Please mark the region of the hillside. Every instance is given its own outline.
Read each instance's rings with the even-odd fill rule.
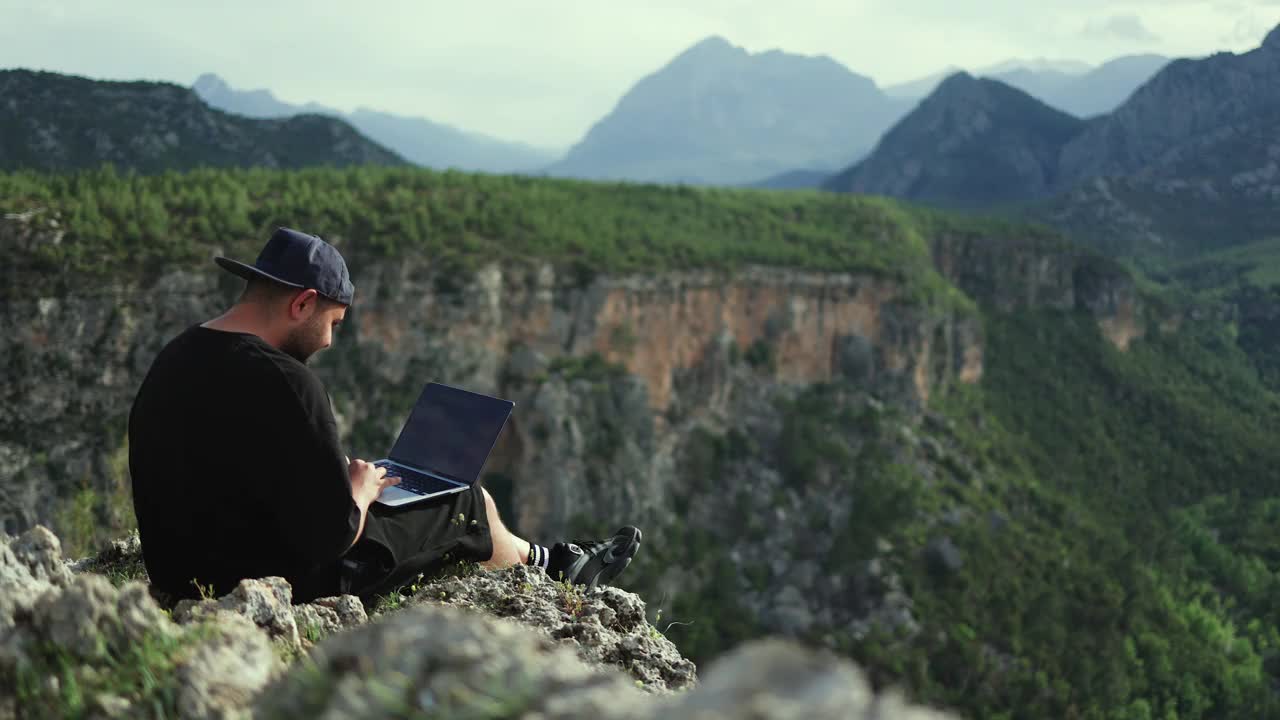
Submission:
[[[611,112],[595,124],[564,158],[547,169],[551,175],[580,178],[718,184],[746,184],[799,168],[834,170],[863,155],[909,104],[886,97],[870,79],[853,73],[827,56],[811,57],[773,51],[752,54],[716,36],[696,44],[628,89]]]
[[[960,73],[948,78],[925,100],[888,132],[867,159],[828,180],[823,187],[837,191],[886,195],[943,206],[973,207],[1015,202],[1044,196],[1055,184],[1058,152],[1065,142],[1083,130],[1083,122],[1051,108],[1028,95],[1001,83]]]
[[[541,169],[558,158],[559,152],[503,140],[463,130],[424,118],[399,115],[361,107],[349,114],[315,103],[295,105],[278,100],[268,89],[236,90],[216,75],[207,72],[194,83],[193,90],[209,105],[227,112],[250,117],[279,118],[308,113],[319,113],[344,119],[363,134],[415,164],[440,169],[454,168],[464,170],[503,173]]]
[[[1067,186],[1092,177],[1141,175],[1150,179],[1185,178],[1197,168],[1186,163],[1211,162],[1246,171],[1257,160],[1256,153],[1242,154],[1243,147],[1223,158],[1215,145],[1234,141],[1239,126],[1274,121],[1280,113],[1280,33],[1280,27],[1270,33],[1259,48],[1239,55],[1223,52],[1200,60],[1179,60],[1168,65],[1114,112],[1098,120],[1062,150],[1062,183]]]
[[[308,115],[279,120],[256,120],[230,115],[206,106],[191,90],[167,83],[97,81],[79,77],[21,70],[0,70],[0,169],[74,170],[108,163],[144,172],[188,169],[201,166],[293,168],[316,165],[404,164],[394,153],[368,140],[346,123],[332,118]]]
[[[83,548],[128,521],[122,419],[141,374],[167,338],[224,307],[240,286],[207,261],[214,252],[251,257],[271,227],[285,221],[330,237],[351,261],[358,296],[334,345],[313,363],[333,397],[344,446],[356,457],[384,450],[422,382],[435,379],[511,397],[519,408],[483,479],[519,531],[539,540],[590,533],[623,518],[644,527],[648,544],[624,578],[624,588],[641,593],[684,655],[702,663],[751,638],[777,634],[856,658],[877,686],[900,685],[915,699],[980,717],[1276,717],[1275,536],[1280,457],[1268,430],[1280,421],[1280,397],[1258,372],[1258,358],[1211,300],[1140,287],[1123,267],[1033,227],[911,208],[889,200],[836,194],[602,184],[387,168],[297,171],[205,171],[148,178],[99,172],[70,176],[0,175],[0,239],[13,255],[0,322],[10,376],[0,408],[0,503],[7,528],[51,518],[69,545]],[[129,226],[146,207],[143,236]]]

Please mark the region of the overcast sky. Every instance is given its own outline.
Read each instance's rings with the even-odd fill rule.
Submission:
[[[705,36],[716,34],[753,52],[776,48],[803,54],[825,54],[884,85],[924,76],[952,64],[972,69],[1011,58],[1049,57],[1097,63],[1118,55],[1145,52],[1185,57],[1252,49],[1280,19],[1280,0],[540,0],[229,0],[201,3],[166,0],[0,0],[0,68],[27,67],[112,79],[161,79],[189,85],[203,72],[216,72],[238,89],[268,88],[287,102],[315,101],[347,111],[359,106],[424,117],[475,131],[549,147],[570,146],[638,80]]]

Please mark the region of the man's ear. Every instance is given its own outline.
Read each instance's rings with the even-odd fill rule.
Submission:
[[[300,321],[308,319],[317,309],[319,301],[318,291],[311,289],[306,289],[294,295],[290,303],[289,310],[290,319],[296,321]]]

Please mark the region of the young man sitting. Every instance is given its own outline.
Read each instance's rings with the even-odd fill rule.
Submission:
[[[154,588],[174,598],[229,592],[241,579],[281,575],[292,584],[295,603],[346,592],[367,597],[392,590],[419,574],[441,568],[447,556],[496,568],[526,563],[543,568],[552,577],[587,586],[610,582],[628,565],[639,547],[641,531],[628,525],[606,540],[538,547],[507,531],[488,492],[480,487],[394,509],[374,502],[384,488],[399,482],[382,468],[343,455],[326,390],[305,364],[314,353],[329,346],[355,295],[346,264],[336,249],[317,237],[282,227],[272,235],[253,266],[218,256],[216,263],[248,281],[237,304],[218,317],[189,328],[161,350],[138,391],[128,420],[129,463],[144,560]]]

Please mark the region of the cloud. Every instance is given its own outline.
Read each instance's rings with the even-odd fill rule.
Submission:
[[[1117,14],[1105,19],[1092,19],[1087,22],[1082,32],[1086,36],[1134,42],[1146,43],[1150,44],[1159,42],[1160,38],[1150,31],[1136,14]]]

